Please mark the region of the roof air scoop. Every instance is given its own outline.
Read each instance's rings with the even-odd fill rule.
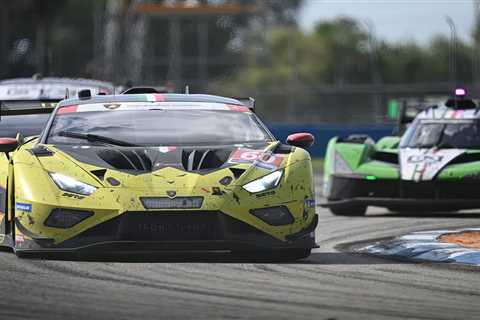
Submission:
[[[467,94],[466,90],[463,88],[458,88],[456,89],[455,90],[455,94],[454,98],[448,99],[445,105],[450,108],[455,109],[459,109],[463,110],[468,109],[477,109],[478,107],[477,105],[472,99],[466,98]]]

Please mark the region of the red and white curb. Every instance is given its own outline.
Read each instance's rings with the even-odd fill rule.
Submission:
[[[455,233],[469,231],[480,231],[480,228],[469,228],[466,229],[440,230],[417,232],[398,237],[390,240],[382,241],[358,249],[360,252],[373,254],[384,257],[408,259],[414,261],[423,261],[447,263],[455,263],[476,266],[480,266],[480,249],[474,249],[465,247],[457,244],[439,241],[440,236],[450,233]]]

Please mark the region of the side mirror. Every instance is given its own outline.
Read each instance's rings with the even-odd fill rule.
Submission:
[[[18,143],[17,139],[13,138],[0,138],[0,152],[3,153],[8,153],[13,151],[18,147]]]
[[[287,137],[287,144],[298,147],[303,148],[307,148],[311,147],[314,143],[315,139],[313,135],[309,133],[294,133],[296,134],[292,134]]]

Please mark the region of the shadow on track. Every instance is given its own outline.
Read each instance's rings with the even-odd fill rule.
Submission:
[[[366,215],[365,218],[400,218],[404,217],[425,218],[432,218],[461,219],[465,219],[480,218],[480,212],[436,212],[420,211],[390,212],[385,212],[376,214]]]
[[[277,264],[320,265],[367,265],[390,264],[398,264],[398,262],[394,262],[357,253],[331,252],[314,252],[306,259],[291,261],[279,258],[265,256],[261,257],[245,257],[227,253],[209,252],[179,253],[160,253],[136,255],[120,255],[122,254],[95,256],[91,255],[65,254],[33,255],[28,258],[39,260],[89,262],[130,263],[207,263],[230,264],[268,264],[272,263]]]

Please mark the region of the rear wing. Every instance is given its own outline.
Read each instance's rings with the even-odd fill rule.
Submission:
[[[8,100],[0,101],[0,116],[15,116],[24,115],[43,114],[47,114],[53,112],[57,105],[60,100],[58,99],[49,99],[45,100]]]

